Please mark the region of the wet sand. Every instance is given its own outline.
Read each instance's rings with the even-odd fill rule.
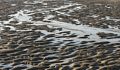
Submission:
[[[57,0],[53,1],[39,0],[31,1],[33,0],[27,0],[23,1],[20,1],[20,7],[15,14],[15,11],[14,13],[6,14],[6,16],[10,18],[6,19],[2,19],[0,22],[0,70],[119,70],[120,68],[120,35],[119,24],[120,20],[119,13],[115,12],[119,12],[118,5],[115,8],[115,5],[109,4],[97,3],[93,3],[88,5],[84,3],[70,0],[70,1],[61,0],[61,1]],[[13,6],[13,4],[9,3],[10,4]],[[115,11],[113,10],[118,9]],[[3,17],[2,14],[1,17]]]

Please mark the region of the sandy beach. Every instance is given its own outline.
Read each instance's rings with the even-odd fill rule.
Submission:
[[[119,0],[114,0],[116,1],[110,0],[111,1],[95,0],[60,0],[8,0],[0,0],[0,70],[119,70],[120,68],[120,15]]]

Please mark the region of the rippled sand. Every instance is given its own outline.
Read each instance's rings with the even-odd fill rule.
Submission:
[[[120,68],[120,34],[119,25],[118,23],[120,22],[119,17],[115,14],[110,15],[110,12],[104,12],[107,10],[113,12],[112,9],[114,6],[110,5],[100,4],[92,4],[88,6],[89,5],[78,3],[79,2],[61,0],[61,1],[57,0],[53,1],[53,0],[48,1],[44,0],[34,0],[36,1],[28,0],[23,1],[25,2],[21,2],[20,8],[16,13],[5,15],[11,17],[6,20],[4,19],[0,21],[0,70],[119,70]],[[16,6],[14,5],[12,4],[12,6]]]

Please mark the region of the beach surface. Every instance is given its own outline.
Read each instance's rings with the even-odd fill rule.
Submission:
[[[114,1],[107,1],[105,2],[101,0],[96,1],[80,0],[3,0],[5,1],[0,0],[0,70],[119,70],[120,68],[120,15],[119,0]]]

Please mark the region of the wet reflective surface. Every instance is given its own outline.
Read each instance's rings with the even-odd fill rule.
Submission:
[[[0,11],[1,16],[0,27],[0,69],[7,70],[98,70],[107,70],[105,69],[112,70],[117,70],[120,68],[120,64],[119,60],[120,56],[120,37],[119,24],[120,20],[118,14],[119,10],[116,5],[116,7],[117,11],[112,10],[115,9],[115,5],[111,4],[105,4],[100,2],[98,3],[89,3],[91,4],[81,2],[76,0],[33,0],[20,0],[14,1],[16,0],[12,0],[0,6],[3,6]],[[10,11],[8,12],[3,12],[5,11]]]

